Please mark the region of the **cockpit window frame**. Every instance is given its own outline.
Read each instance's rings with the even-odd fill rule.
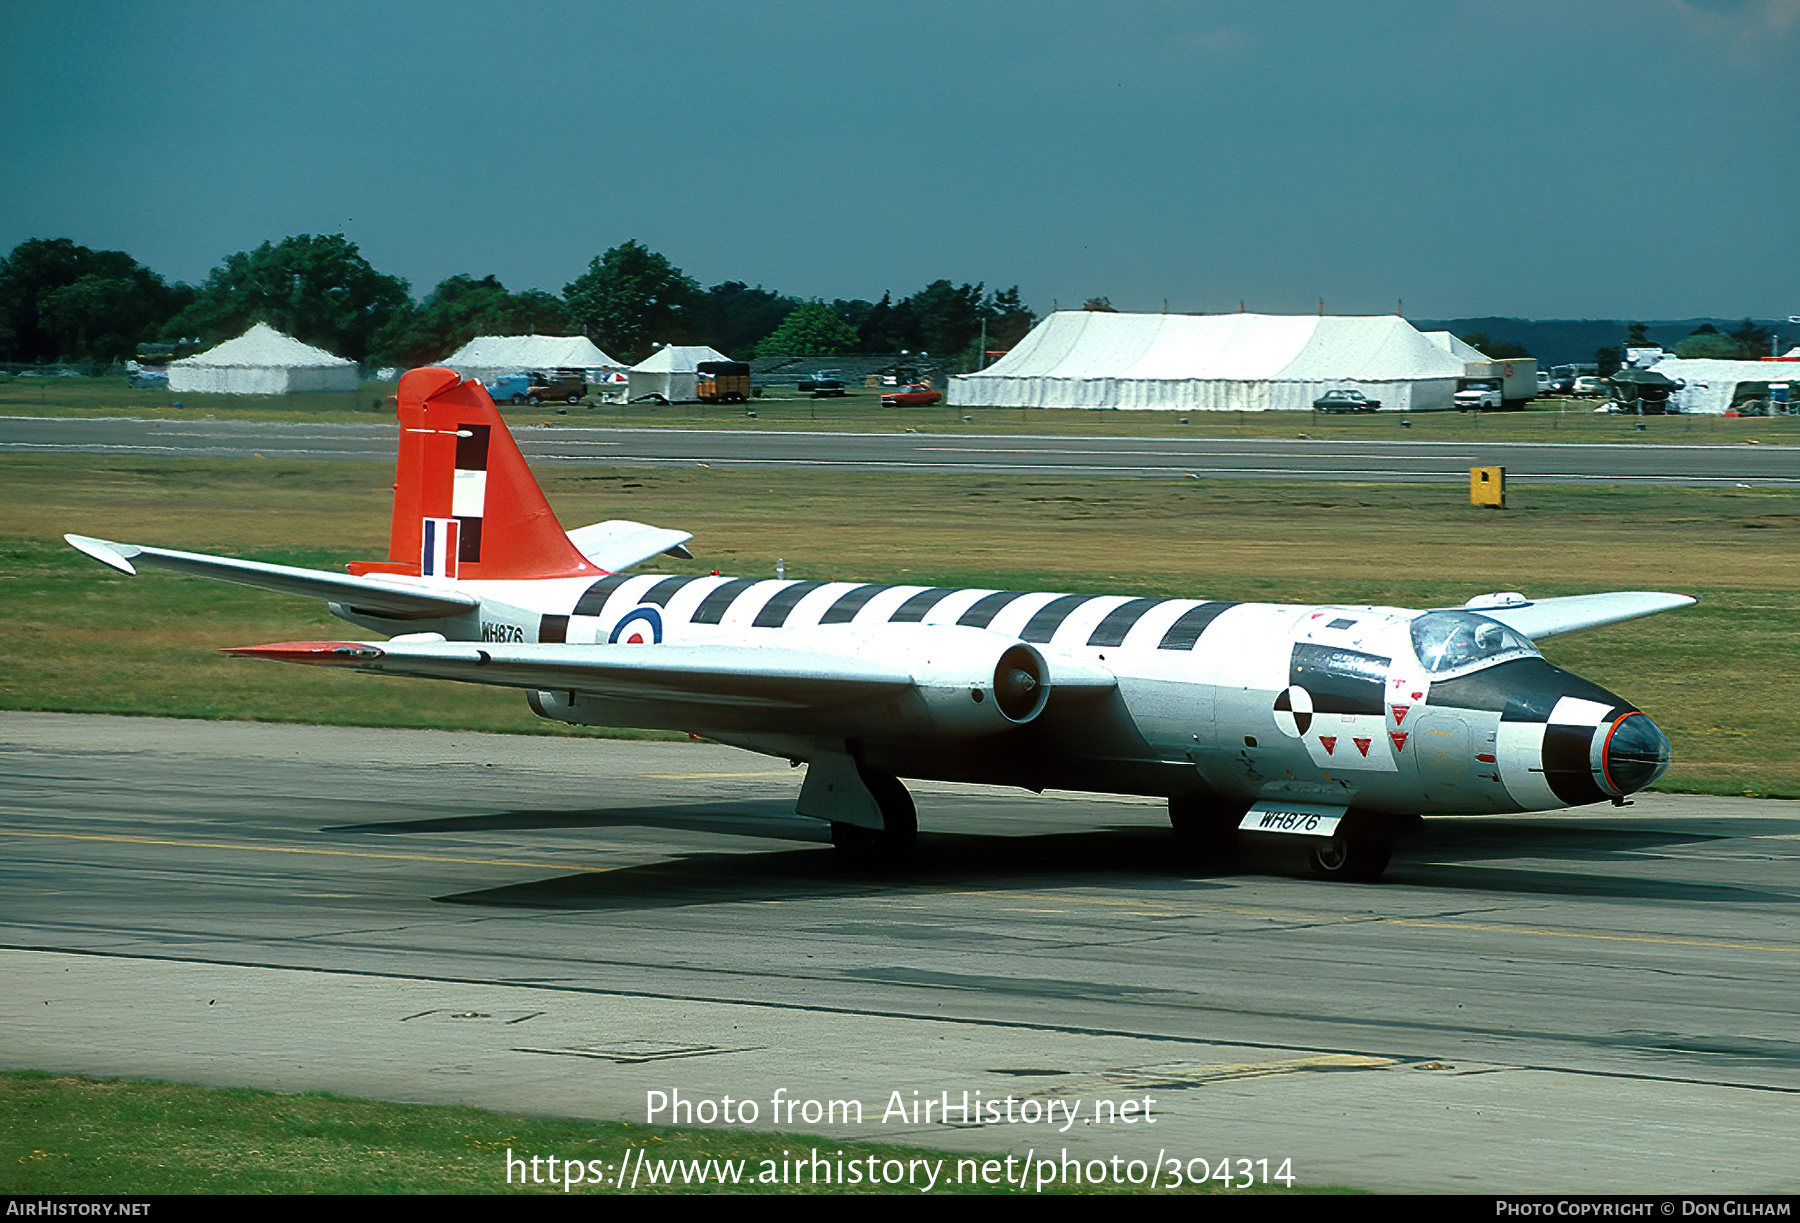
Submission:
[[[1409,643],[1415,658],[1433,682],[1467,675],[1504,662],[1522,658],[1542,658],[1541,652],[1528,636],[1494,618],[1464,609],[1442,609],[1423,613],[1413,618],[1409,625]],[[1449,624],[1467,632],[1468,644],[1451,662],[1443,661],[1444,653],[1457,641],[1455,632],[1446,635],[1443,646],[1437,651],[1438,661],[1432,662],[1422,629],[1428,630]],[[1486,648],[1479,643],[1479,638],[1498,632],[1501,644],[1496,648]]]

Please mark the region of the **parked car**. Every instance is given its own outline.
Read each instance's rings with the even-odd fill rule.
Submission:
[[[1582,376],[1575,379],[1569,394],[1577,398],[1605,398],[1608,394],[1608,387],[1605,379],[1595,376]]]
[[[1366,397],[1362,392],[1352,389],[1339,389],[1328,391],[1314,401],[1312,406],[1315,411],[1327,413],[1352,413],[1373,412],[1379,410],[1380,402]]]
[[[484,384],[490,396],[496,404],[505,403],[520,405],[525,403],[532,381],[531,375],[521,373],[498,376]]]
[[[912,383],[894,392],[884,393],[881,397],[882,406],[889,407],[930,405],[941,402],[944,394],[923,383]]]
[[[132,389],[168,389],[169,377],[166,369],[152,367],[140,366],[134,363],[128,363],[127,384]]]
[[[553,375],[538,373],[532,375],[532,381],[526,392],[526,402],[534,406],[546,401],[559,400],[572,405],[580,402],[588,392],[585,378],[581,373],[572,371],[559,371]]]
[[[816,397],[831,396],[840,396],[845,394],[845,379],[841,370],[833,369],[825,369],[800,379],[797,384],[797,390],[804,392],[812,392]]]
[[[1550,393],[1552,385],[1552,378],[1550,372],[1543,370],[1539,370],[1536,375],[1537,395],[1542,398]]]

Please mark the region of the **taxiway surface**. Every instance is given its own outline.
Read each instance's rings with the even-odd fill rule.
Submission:
[[[1148,801],[919,784],[920,855],[906,870],[874,875],[844,869],[814,823],[790,814],[800,775],[784,763],[707,745],[0,713],[1,1060],[10,1065],[644,1121],[648,1091],[761,1100],[761,1127],[1024,1154],[1289,1158],[1302,1184],[1493,1192],[1793,1192],[1800,1117],[1799,803],[1651,795],[1634,806],[1528,819],[1434,821],[1375,887],[1313,882],[1284,845],[1251,852],[1236,874],[1195,873],[1172,860],[1162,810]],[[891,1103],[967,1092],[998,1101],[1154,1099],[1155,1125],[947,1125],[878,1120]],[[777,1088],[789,1099],[859,1100],[863,1125],[770,1124]]]
[[[861,433],[519,426],[512,432],[532,464],[570,462],[626,466],[689,465],[989,474],[1459,483],[1473,465],[1502,465],[1513,482],[1800,487],[1800,448],[1742,445],[1488,443],[1477,437],[1454,442],[1386,440],[1109,438],[938,433]],[[0,417],[0,453],[81,453],[173,457],[266,457],[393,462],[396,425]]]

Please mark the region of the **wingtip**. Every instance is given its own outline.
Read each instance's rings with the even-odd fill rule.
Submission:
[[[106,540],[67,532],[63,537],[69,545],[98,561],[128,575],[136,575],[136,570],[127,557],[138,554],[136,548]]]
[[[228,656],[317,665],[353,666],[383,656],[383,651],[378,647],[364,642],[332,641],[291,641],[252,646],[222,648],[218,652]]]

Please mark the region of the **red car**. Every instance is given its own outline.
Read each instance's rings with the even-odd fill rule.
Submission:
[[[941,402],[943,398],[942,392],[932,389],[925,383],[910,384],[895,392],[883,394],[881,400],[882,406],[921,406]]]

